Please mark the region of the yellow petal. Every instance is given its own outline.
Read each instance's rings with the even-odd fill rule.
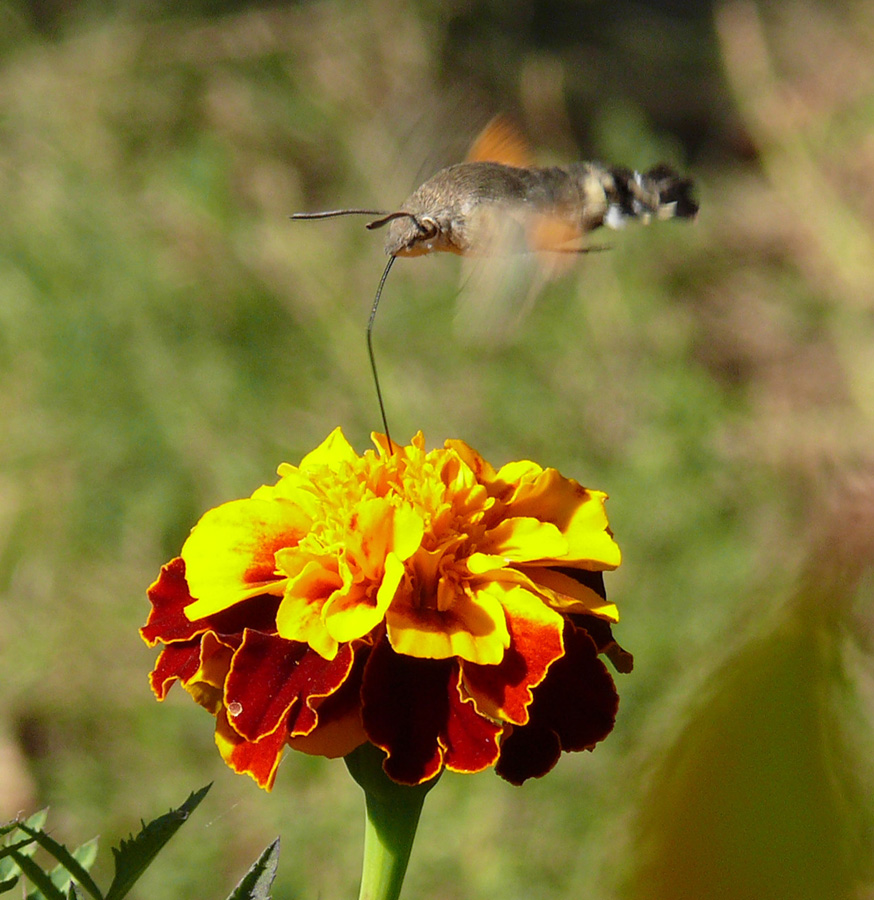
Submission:
[[[588,613],[613,622],[620,621],[617,607],[603,598],[593,590],[570,576],[550,568],[533,566],[521,566],[516,571],[525,576],[531,590],[537,591],[543,594],[552,608],[562,613]]]
[[[403,505],[394,510],[393,523],[393,533],[392,548],[395,555],[401,560],[406,560],[411,557],[420,546],[424,535],[425,524],[420,514],[407,505]]]
[[[515,486],[515,492],[526,489],[527,485],[534,482],[544,471],[542,467],[532,461],[522,460],[508,463],[501,467],[495,475],[495,481],[502,482]]]
[[[495,480],[495,469],[479,453],[463,441],[456,439],[450,439],[445,442],[446,449],[454,451],[465,464],[471,469],[478,480],[487,483]]]
[[[305,642],[325,659],[334,659],[338,649],[337,642],[328,631],[322,618],[323,607],[336,590],[344,585],[339,574],[319,560],[313,560],[305,565],[297,577],[289,580],[285,595],[276,613],[276,625],[279,636],[289,640]]]
[[[506,568],[510,563],[506,557],[493,554],[487,554],[479,552],[475,552],[466,559],[467,568],[470,574],[475,575],[482,575]]]
[[[299,468],[303,471],[324,467],[335,469],[343,463],[354,464],[360,460],[360,458],[345,438],[339,426],[332,431],[321,445],[303,457]]]
[[[439,611],[435,608],[423,609],[409,603],[395,602],[386,613],[387,634],[392,647],[399,653],[420,658],[444,659],[456,657],[485,665],[498,664],[502,659],[510,639],[499,593],[491,591],[489,584],[473,596],[460,588],[450,609]]]
[[[336,641],[343,642],[351,641],[364,636],[381,623],[404,574],[404,564],[393,554],[389,554],[385,561],[382,581],[375,593],[376,603],[358,585],[353,585],[345,592],[337,591],[325,607],[325,626]]]
[[[485,537],[478,545],[477,549],[483,553],[505,558],[512,561],[549,560],[562,559],[566,556],[568,547],[567,541],[555,525],[529,517],[512,517],[504,519],[488,532]]]
[[[295,546],[310,528],[310,519],[292,502],[248,499],[232,501],[207,512],[193,530],[180,552],[186,567],[186,580],[194,602],[185,608],[186,615],[192,620],[213,614],[245,599],[263,593],[282,594],[286,580],[276,571],[275,554],[281,547]]]
[[[607,495],[599,491],[588,490],[572,479],[567,479],[554,469],[541,470],[534,479],[520,484],[514,497],[508,502],[508,513],[517,516],[532,516],[555,525],[566,537],[568,545],[565,557],[568,561],[592,561],[602,563],[604,568],[613,568],[619,565],[621,558],[619,550],[608,529],[608,522],[604,506]],[[499,476],[513,463],[498,472]]]
[[[603,563],[605,568],[615,568],[621,563],[621,552],[608,527],[608,522],[604,506],[607,495],[599,491],[589,491],[590,501],[578,507],[568,520],[564,533],[568,541],[568,558],[577,561],[590,561]]]

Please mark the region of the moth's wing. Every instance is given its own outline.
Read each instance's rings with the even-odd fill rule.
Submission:
[[[585,250],[584,236],[580,228],[566,217],[535,210],[523,203],[483,204],[471,213],[467,224],[472,246],[478,247],[476,254],[464,258],[455,324],[457,335],[464,340],[499,345],[509,343],[549,283],[564,274],[574,265],[578,253]],[[517,125],[506,116],[498,115],[487,124],[468,152],[467,162],[495,162],[518,168],[530,168],[536,164],[532,150]]]
[[[462,259],[460,287],[454,325],[457,336],[465,342],[501,346],[512,342],[522,323],[550,282],[565,271],[575,258],[575,254],[533,248],[533,241],[541,241],[551,246],[562,236],[571,237],[568,233],[561,235],[553,220],[542,222],[521,205],[502,204],[480,208],[470,224],[476,231],[476,245],[481,251]]]
[[[534,155],[526,139],[516,124],[505,115],[498,115],[489,122],[475,140],[469,150],[465,162],[495,162],[519,168],[526,168],[535,165]]]

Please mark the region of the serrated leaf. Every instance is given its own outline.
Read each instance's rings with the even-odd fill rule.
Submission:
[[[16,842],[0,848],[0,881],[6,883],[9,879],[13,879],[17,881],[21,870],[14,858],[15,852],[28,850],[31,846],[36,846],[32,837],[28,836]],[[33,849],[29,854],[25,852],[24,855],[32,855]]]
[[[199,804],[210,788],[210,784],[192,793],[182,805],[146,824],[136,836],[122,841],[118,848],[112,848],[115,859],[115,874],[111,885],[105,896],[105,900],[121,900],[129,891],[160,851]]]
[[[36,845],[33,837],[28,836],[24,838],[0,848],[0,864],[4,863],[14,869],[16,864],[9,859],[15,851],[22,852],[31,845]],[[32,848],[29,852],[22,855],[32,856],[34,851]]]
[[[6,836],[6,845],[0,849],[0,881],[5,881],[14,875],[19,868],[13,860],[11,850],[20,850],[23,856],[32,857],[38,846],[31,834],[21,838],[26,832],[22,825],[37,829],[43,828],[47,817],[48,809],[44,808],[31,815],[24,823],[17,820],[8,823],[0,828],[0,835]]]
[[[24,875],[38,890],[40,894],[28,893],[27,900],[35,899],[40,896],[46,900],[65,900],[64,894],[54,885],[49,875],[36,863],[28,856],[18,851],[13,851],[12,856]]]
[[[48,812],[48,807],[44,807],[33,814],[22,823],[32,829],[43,829],[47,820]]]
[[[96,900],[102,900],[102,893],[92,879],[86,869],[76,857],[76,853],[88,847],[87,843],[72,854],[66,847],[55,840],[43,831],[32,829],[28,824],[20,824],[21,830],[28,834],[41,846],[57,860],[60,865],[51,875],[52,882],[61,891],[66,891],[71,879],[77,881]],[[96,838],[89,843],[94,845],[91,859],[96,852]]]
[[[274,880],[278,864],[278,858],[280,841],[278,837],[264,851],[229,896],[228,900],[270,900],[269,890]]]
[[[0,894],[5,893],[15,887],[19,880],[19,875],[14,876],[14,877],[0,881]]]

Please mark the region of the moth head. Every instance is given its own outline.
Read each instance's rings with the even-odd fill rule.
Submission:
[[[441,235],[440,227],[436,220],[428,216],[418,216],[405,211],[397,211],[367,223],[367,228],[373,230],[388,225],[389,229],[385,240],[385,252],[391,256],[418,256],[443,248],[439,246]]]

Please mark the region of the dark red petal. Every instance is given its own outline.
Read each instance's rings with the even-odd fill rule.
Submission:
[[[276,634],[276,614],[281,598],[265,594],[243,600],[225,610],[199,620],[198,623],[208,623],[209,629],[221,635],[240,634],[246,629]]]
[[[292,734],[306,734],[314,728],[317,720],[309,701],[324,698],[337,690],[349,674],[353,660],[352,648],[347,644],[341,646],[334,660],[326,660],[302,642],[290,641],[277,636],[246,629],[242,644],[234,656],[225,686],[225,702],[229,710],[239,704],[238,711],[231,719],[234,729],[247,740],[256,741],[275,731],[283,719],[288,721],[283,740]]]
[[[501,756],[496,768],[499,775],[514,784],[521,784],[526,778],[543,776],[554,766],[561,751],[577,751],[591,748],[611,732],[618,706],[618,695],[611,677],[598,656],[595,644],[587,632],[568,622],[564,630],[565,655],[552,665],[544,682],[535,689],[528,725],[516,728],[501,744]]]
[[[361,691],[363,724],[369,739],[389,754],[383,766],[389,777],[402,784],[419,784],[437,775],[443,768],[443,752],[438,739],[446,730],[450,701],[450,692],[456,694],[457,673],[455,661],[414,658],[395,653],[384,637],[372,650],[365,668]]]
[[[633,655],[621,647],[616,641],[612,634],[611,623],[591,615],[579,614],[571,614],[569,617],[574,624],[586,630],[595,643],[598,653],[604,655],[610,660],[617,672],[628,675],[633,669]]]
[[[149,588],[148,595],[152,608],[146,624],[140,631],[144,640],[152,647],[159,642],[184,641],[189,640],[205,630],[205,625],[192,622],[185,616],[184,607],[192,601],[185,578],[185,565],[181,557],[177,557],[163,567],[156,582]]]
[[[236,773],[249,773],[262,788],[271,789],[288,734],[287,721],[283,719],[272,733],[267,734],[256,742],[242,739],[228,723],[221,713],[217,719],[217,729],[226,741],[237,742],[226,759],[227,763]]]
[[[552,568],[561,573],[577,581],[592,590],[602,598],[606,600],[606,589],[604,583],[603,572],[562,566],[553,566]]]
[[[449,714],[444,737],[440,740],[446,747],[445,765],[454,772],[471,773],[482,771],[495,763],[500,753],[498,738],[504,727],[477,714],[472,701],[462,701],[458,689],[458,676],[457,674],[454,687],[450,694]]]
[[[150,675],[150,683],[153,691],[159,700],[163,700],[175,681],[179,679],[184,682],[191,678],[198,670],[200,663],[200,640],[172,643],[159,654],[154,669]]]
[[[344,719],[354,710],[358,710],[361,705],[361,685],[364,667],[371,647],[362,645],[357,647],[353,645],[354,659],[352,667],[342,684],[321,702],[314,705],[318,716],[318,723],[320,727],[336,720]]]
[[[158,580],[150,587],[148,594],[152,607],[147,623],[141,630],[142,637],[151,647],[155,644],[189,640],[209,629],[219,635],[240,634],[246,627],[268,632],[275,632],[275,617],[281,598],[268,595],[262,595],[244,600],[217,614],[193,621],[187,618],[184,608],[193,601],[185,577],[185,564],[181,557],[177,557],[162,568]]]

